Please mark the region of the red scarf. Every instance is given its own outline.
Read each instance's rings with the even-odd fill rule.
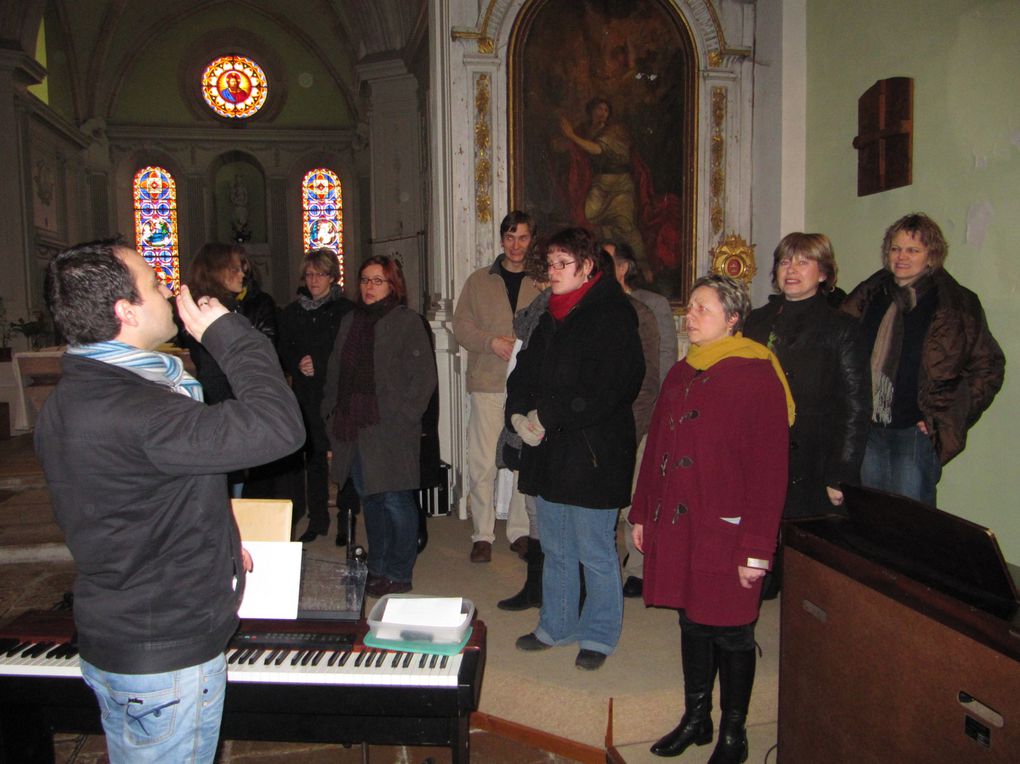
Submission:
[[[548,309],[556,321],[562,321],[596,283],[600,280],[603,273],[599,272],[592,278],[588,280],[578,288],[568,293],[562,294],[553,294],[550,296]]]

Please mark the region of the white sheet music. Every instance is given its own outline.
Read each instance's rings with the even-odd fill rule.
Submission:
[[[245,541],[244,546],[252,557],[254,569],[247,576],[245,594],[238,614],[242,618],[297,619],[300,585],[302,544],[298,542],[271,542]]]

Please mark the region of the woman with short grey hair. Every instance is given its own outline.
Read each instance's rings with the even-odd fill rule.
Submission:
[[[685,320],[691,345],[686,357],[672,368],[661,390],[653,416],[629,517],[634,545],[644,553],[644,604],[677,609],[680,624],[685,711],[678,726],[651,746],[655,756],[678,756],[692,744],[705,745],[712,740],[711,696],[717,668],[721,679],[721,728],[712,762],[741,762],[747,759],[746,717],[755,673],[754,625],[758,617],[762,579],[771,564],[786,487],[788,428],[793,419],[792,399],[777,360],[765,347],[739,335],[750,306],[745,287],[725,276],[711,275],[694,282]]]

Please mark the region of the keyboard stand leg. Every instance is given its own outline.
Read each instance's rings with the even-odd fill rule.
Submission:
[[[18,762],[22,764],[54,764],[54,754],[52,732],[47,726],[39,709],[32,707],[20,708],[6,704],[0,713],[0,762]]]
[[[369,746],[367,742],[361,742],[362,756],[362,764],[369,764]]]
[[[464,714],[451,721],[451,742],[452,764],[469,764],[470,760],[470,714]]]

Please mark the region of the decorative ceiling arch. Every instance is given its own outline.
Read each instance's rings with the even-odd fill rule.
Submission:
[[[356,120],[358,112],[357,103],[353,95],[353,67],[348,60],[342,63],[350,68],[346,75],[337,66],[336,56],[331,56],[312,35],[321,29],[321,17],[315,17],[311,14],[279,11],[276,5],[262,0],[192,0],[169,6],[163,3],[152,6],[164,10],[163,14],[154,14],[152,22],[144,29],[131,35],[132,43],[129,53],[114,62],[105,60],[90,68],[89,82],[112,82],[110,86],[102,96],[97,89],[91,109],[96,113],[108,119],[114,112],[117,99],[127,77],[137,60],[148,53],[157,40],[168,28],[185,22],[190,18],[218,5],[241,6],[247,11],[261,16],[288,33],[316,58],[330,76],[343,96],[348,111]],[[109,7],[109,14],[116,14],[116,18],[108,18],[104,26],[103,38],[109,40],[116,32],[116,28],[124,20],[123,0],[118,0]],[[104,59],[111,58],[110,45],[103,44]],[[342,56],[341,45],[329,51]],[[104,78],[99,72],[112,70],[111,76]]]

